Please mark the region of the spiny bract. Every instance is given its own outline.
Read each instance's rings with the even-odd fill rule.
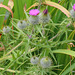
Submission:
[[[74,18],[75,18],[75,12],[72,8],[72,10],[70,10],[71,17]]]
[[[50,19],[50,17],[47,9],[44,10],[44,11],[39,14],[39,22],[42,23],[48,23]]]
[[[35,56],[31,58],[30,61],[32,64],[38,64],[39,60],[39,58]]]
[[[49,68],[50,67],[52,62],[50,58],[46,57],[45,57],[40,60],[40,64],[42,68]]]
[[[21,20],[17,23],[17,27],[20,29],[24,29],[27,25],[26,21],[25,20]]]
[[[29,22],[34,25],[39,24],[39,16],[38,15],[36,16],[30,16],[29,18]]]
[[[10,32],[10,28],[11,27],[7,26],[3,28],[3,32],[5,33],[9,33]]]

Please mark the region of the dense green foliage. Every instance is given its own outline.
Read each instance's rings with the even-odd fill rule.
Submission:
[[[75,31],[74,22],[71,17],[68,17],[62,12],[58,9],[53,7],[51,7],[47,5],[42,5],[40,6],[41,3],[39,2],[45,2],[45,0],[13,0],[14,4],[12,11],[13,11],[13,18],[11,17],[11,13],[9,13],[9,17],[5,20],[5,18],[4,20],[6,12],[8,12],[6,9],[2,8],[0,8],[0,31],[2,35],[1,34],[0,43],[0,48],[3,48],[4,46],[4,50],[0,50],[0,75],[13,75],[11,74],[18,75],[74,75],[75,73]],[[42,11],[47,8],[50,16],[52,16],[51,17],[50,21],[46,24],[31,25],[29,22],[29,11],[24,11],[24,7],[26,3],[26,7],[25,8],[27,9],[37,2],[38,2],[40,7],[40,9],[39,9],[42,13]],[[60,0],[60,2],[59,4],[65,8],[69,11],[71,10],[73,5],[74,5],[75,1],[75,0]],[[40,60],[44,57],[49,57],[51,60],[51,65],[50,67],[46,69],[47,68],[43,68],[38,64],[40,64]],[[22,30],[17,27],[17,22],[21,20],[23,20],[27,21],[28,25],[26,28]],[[39,62],[37,65],[33,65],[30,61],[30,59],[34,56],[40,57],[39,58]],[[8,26],[11,28],[9,33],[7,34],[4,33],[2,29],[3,29],[4,26]],[[7,6],[9,0],[4,0],[3,3],[3,4]],[[53,2],[58,3],[58,1],[59,0],[47,0]],[[33,9],[38,8],[38,6],[34,7],[33,8]],[[13,30],[12,28],[13,25]],[[67,26],[68,25],[70,26]]]

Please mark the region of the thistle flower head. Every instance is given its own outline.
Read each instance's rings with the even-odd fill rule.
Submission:
[[[75,12],[75,3],[73,7],[73,8]]]
[[[32,64],[38,64],[39,60],[39,58],[35,56],[31,58],[30,61]]]
[[[40,11],[37,9],[32,9],[29,11],[29,15],[36,16],[38,15]]]
[[[43,11],[44,15],[48,13],[48,10],[46,9]]]

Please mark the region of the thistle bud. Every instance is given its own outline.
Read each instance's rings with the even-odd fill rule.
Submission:
[[[74,18],[75,18],[75,12],[72,8],[72,10],[70,10],[71,17]]]
[[[50,19],[50,17],[47,9],[46,9],[41,13],[39,15],[39,19],[40,23],[48,23]]]
[[[9,33],[10,32],[10,28],[11,27],[7,26],[3,28],[3,32],[5,33]]]
[[[17,27],[20,29],[24,29],[27,25],[26,21],[22,20],[17,23]]]
[[[38,64],[39,60],[39,58],[35,56],[31,58],[30,61],[32,64]]]
[[[42,68],[49,68],[50,67],[52,62],[51,59],[47,58],[49,57],[45,57],[40,60],[40,64]]]
[[[71,17],[74,18],[75,18],[75,3],[72,10],[70,10]]]

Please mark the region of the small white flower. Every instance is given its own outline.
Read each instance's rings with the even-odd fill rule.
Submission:
[[[7,26],[3,28],[3,32],[5,33],[9,33],[10,32],[10,28],[11,27]]]
[[[50,67],[52,62],[50,58],[46,57],[45,57],[40,60],[40,64],[42,68],[49,68]]]
[[[31,58],[30,61],[32,64],[38,64],[39,60],[39,58],[35,56]]]
[[[26,21],[22,20],[17,23],[17,27],[20,29],[24,29],[27,25]]]

